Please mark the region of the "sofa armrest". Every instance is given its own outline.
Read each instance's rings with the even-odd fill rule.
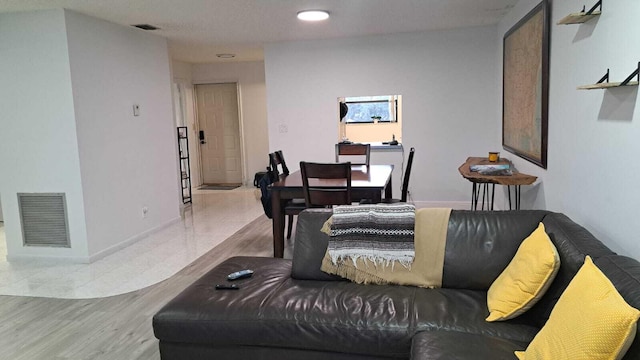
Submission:
[[[291,277],[295,279],[306,280],[344,280],[340,277],[325,273],[320,270],[321,264],[328,245],[329,236],[320,231],[324,223],[332,214],[332,209],[307,209],[300,213],[297,221],[294,246]]]

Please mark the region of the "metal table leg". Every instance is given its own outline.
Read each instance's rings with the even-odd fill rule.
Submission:
[[[472,193],[471,206],[471,210],[473,211],[477,210],[478,201],[479,189],[478,184],[474,182],[472,184]]]
[[[514,200],[515,210],[520,210],[521,200],[521,185],[513,185],[514,187]],[[511,187],[509,184],[507,187],[508,191],[508,195],[509,207],[510,210],[514,210],[513,209],[511,198]]]
[[[495,184],[491,184],[491,193],[490,210],[492,211],[494,210],[494,206],[495,192]]]

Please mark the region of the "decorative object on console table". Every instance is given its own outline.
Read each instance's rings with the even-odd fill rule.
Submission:
[[[547,164],[548,102],[549,76],[549,25],[550,13],[548,0],[544,0],[505,34],[503,41],[503,107],[502,144],[504,149],[545,169]]]
[[[511,168],[510,164],[499,164],[495,163],[497,164],[475,164],[470,166],[470,171],[475,172],[484,173],[482,172],[489,171],[508,170]]]
[[[471,210],[477,210],[480,194],[482,191],[482,199],[481,210],[485,210],[485,200],[487,203],[487,210],[493,210],[494,199],[495,195],[495,184],[507,186],[509,209],[520,210],[521,185],[531,185],[537,180],[536,176],[521,173],[516,170],[508,159],[501,159],[496,163],[489,162],[488,158],[482,157],[469,157],[458,169],[460,174],[466,179],[472,182],[472,191]],[[482,174],[476,171],[472,171],[472,167],[477,169],[478,166],[503,166],[508,165],[512,175],[508,176],[500,175],[492,175]],[[511,195],[511,186],[514,186],[514,196],[515,206],[512,206]]]

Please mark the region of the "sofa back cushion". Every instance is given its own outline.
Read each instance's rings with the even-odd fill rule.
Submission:
[[[449,220],[446,245],[443,278],[443,287],[448,288],[487,290],[495,280],[507,266],[515,254],[522,241],[529,236],[548,212],[539,210],[523,211],[486,212],[472,211],[452,211]]]
[[[308,209],[300,213],[296,225],[296,229],[292,265],[292,278],[302,280],[345,280],[338,276],[325,273],[320,270],[321,264],[328,246],[329,236],[320,230],[326,221],[332,214],[332,209],[327,209],[320,208],[316,209]]]
[[[522,241],[533,231],[548,212],[544,211],[484,212],[461,211],[453,210],[448,225],[443,278],[443,287],[468,289],[487,290],[512,259]],[[329,236],[319,230],[332,213],[330,209],[306,209],[298,217],[292,267],[292,275],[293,279],[318,280],[341,280],[341,278],[321,271],[320,266],[327,248]]]
[[[585,229],[562,214],[539,210],[486,212],[453,210],[451,214],[448,227],[443,274],[443,288],[487,290],[512,259],[521,243],[537,226],[542,220],[546,231],[557,250],[560,257],[561,266],[555,279],[542,298],[529,310],[515,319],[541,328],[548,318],[553,307],[562,293],[583,263],[586,255],[590,255],[594,259],[615,254]],[[320,266],[327,248],[329,237],[319,230],[332,213],[330,209],[306,209],[298,217],[291,276],[295,279],[308,280],[327,280],[344,281],[342,278],[322,272]]]
[[[554,244],[560,257],[561,266],[553,282],[544,295],[534,306],[521,316],[541,327],[545,324],[554,306],[565,289],[583,264],[587,254],[595,260],[600,257],[616,254],[608,248],[583,227],[574,222],[565,215],[560,213],[549,213],[542,221],[549,237]]]

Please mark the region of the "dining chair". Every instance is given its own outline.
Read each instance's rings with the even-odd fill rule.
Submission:
[[[304,199],[291,199],[284,205],[284,214],[288,216],[287,233],[286,239],[290,239],[292,231],[294,216],[297,215],[306,208],[305,201]],[[280,175],[289,175],[289,171],[282,151],[279,150],[269,154],[269,163],[271,168],[273,181],[277,181]]]
[[[282,150],[279,150],[269,154],[269,163],[273,172],[277,175],[283,174],[285,175],[289,175],[289,170],[286,164]],[[277,168],[280,167],[281,171]]]
[[[364,165],[369,166],[370,162],[370,144],[349,144],[339,143],[335,145],[335,153],[336,163],[341,162],[344,157],[348,157],[350,159],[359,159],[359,162],[351,161],[351,165]]]
[[[301,161],[300,167],[302,178],[304,196],[307,207],[326,207],[332,205],[347,205],[351,204],[351,192],[352,188],[351,167],[351,162],[341,163],[315,163]]]
[[[392,198],[394,199],[382,199],[381,203],[403,203],[407,202],[408,196],[408,188],[409,182],[415,150],[416,149],[412,147],[410,150],[404,175],[403,176],[403,180],[401,190],[401,199]],[[365,199],[359,202],[362,204],[371,204],[371,200]]]
[[[409,181],[411,172],[415,149],[415,148],[411,146],[404,175],[403,176],[403,181],[401,191],[401,199],[397,200],[398,199],[391,199],[386,202],[407,202]]]

